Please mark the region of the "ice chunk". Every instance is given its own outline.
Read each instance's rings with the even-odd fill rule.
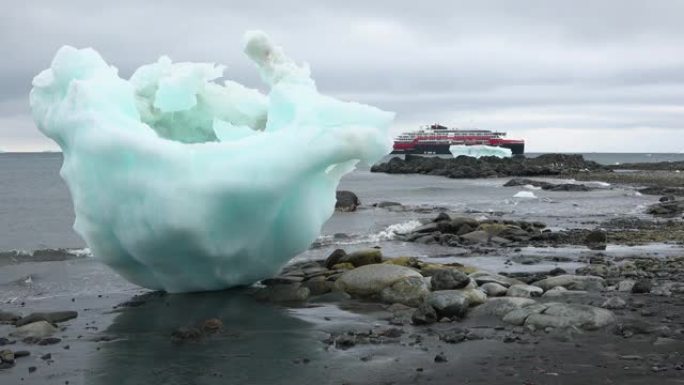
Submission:
[[[486,156],[492,156],[500,158],[508,158],[512,156],[512,152],[509,148],[491,146],[481,145],[452,145],[449,149],[453,156],[457,157],[462,155],[471,157],[478,158]]]
[[[529,191],[520,191],[513,196],[514,198],[531,199],[536,199],[537,197],[533,192]]]
[[[179,292],[214,290],[251,283],[276,273],[289,259],[306,249],[317,237],[324,222],[333,214],[336,188],[341,177],[361,161],[373,164],[392,149],[388,130],[394,115],[366,105],[342,101],[319,94],[307,67],[295,64],[261,32],[247,33],[245,51],[257,65],[270,90],[267,96],[234,82],[216,83],[224,68],[213,64],[175,63],[165,56],[155,63],[139,68],[127,82],[92,49],[60,48],[49,68],[34,78],[30,99],[33,116],[40,130],[59,144],[65,154],[61,173],[72,195],[76,215],[75,230],[85,239],[93,255],[132,282],[148,288]]]

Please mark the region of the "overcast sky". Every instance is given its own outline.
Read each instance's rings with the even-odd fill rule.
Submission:
[[[218,1],[188,0],[168,1],[44,1],[8,1],[0,15],[0,150],[21,151],[53,149],[57,147],[37,131],[30,116],[28,97],[32,77],[48,66],[56,50],[64,44],[94,48],[126,78],[138,66],[166,54],[176,61],[206,61],[227,64],[226,77],[263,90],[256,72],[242,52],[242,33],[250,29],[263,29],[297,61],[308,61],[321,92],[397,111],[395,133],[437,122],[451,126],[501,130],[527,141],[527,151],[656,152],[684,152],[684,1],[631,0],[551,1],[369,1]]]

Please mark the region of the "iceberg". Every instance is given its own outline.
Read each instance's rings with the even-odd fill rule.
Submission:
[[[60,172],[72,195],[76,217],[74,226],[96,258],[133,283],[150,289],[180,292],[218,290],[251,283],[273,275],[291,258],[308,248],[334,210],[336,188],[341,178],[361,161],[372,164],[391,151],[392,143],[389,128],[395,115],[367,105],[341,101],[319,93],[307,65],[297,65],[261,31],[245,33],[245,53],[255,63],[270,92],[266,95],[232,81],[219,82],[225,67],[209,63],[175,63],[165,55],[155,63],[140,67],[127,81],[92,48],[78,49],[68,46],[59,49],[50,66],[34,78],[29,100],[36,126],[62,148],[64,159]]]
[[[513,196],[514,198],[529,199],[537,199],[537,197],[533,192],[529,191],[520,191]]]
[[[492,156],[500,158],[509,158],[513,155],[511,149],[501,147],[481,145],[450,145],[449,150],[454,157],[462,156],[467,156],[477,158],[488,156]]]

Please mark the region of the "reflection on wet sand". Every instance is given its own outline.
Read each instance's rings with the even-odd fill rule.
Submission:
[[[125,308],[104,333],[119,338],[103,345],[93,358],[91,374],[85,383],[105,385],[136,384],[209,384],[216,383],[227,384],[306,383],[325,380],[323,366],[315,363],[324,347],[317,338],[319,334],[311,332],[312,324],[294,317],[285,309],[257,302],[241,290],[181,295],[165,295],[152,298],[139,306]],[[194,341],[175,342],[170,335],[178,328],[195,326],[210,318],[217,318],[223,322],[222,330]],[[295,363],[305,358],[312,364]]]

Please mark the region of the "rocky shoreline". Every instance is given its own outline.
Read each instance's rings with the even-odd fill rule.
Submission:
[[[403,159],[399,157],[394,157],[387,162],[371,166],[371,172],[380,172],[392,174],[421,174],[441,176],[452,178],[473,178],[512,177],[557,176],[575,172],[606,171],[610,169],[595,162],[585,160],[581,155],[561,154],[545,154],[534,158],[527,158],[523,156],[518,156],[510,158],[484,157],[478,159],[466,156],[461,156],[454,158],[447,158],[411,155],[405,155]]]
[[[346,253],[337,249],[325,261],[309,262],[288,267],[279,277],[262,282],[263,287],[255,289],[254,295],[260,299],[290,306],[319,298],[336,301],[355,299],[384,305],[386,326],[368,331],[353,330],[331,335],[322,342],[332,349],[346,350],[377,344],[408,344],[412,346],[424,346],[427,354],[433,354],[435,363],[448,362],[451,357],[443,351],[438,351],[425,341],[434,337],[442,346],[491,339],[504,343],[542,344],[546,341],[581,341],[591,346],[591,340],[609,340],[628,349],[633,344],[649,344],[653,347],[667,346],[676,350],[684,346],[684,257],[662,259],[646,258],[611,260],[597,254],[588,265],[572,274],[558,269],[544,273],[509,275],[481,270],[458,264],[426,263],[411,257],[385,258],[377,248]],[[630,363],[630,372],[650,376],[656,373],[679,378],[684,367],[684,357],[679,353],[658,354],[653,352],[616,355],[617,362]]]

